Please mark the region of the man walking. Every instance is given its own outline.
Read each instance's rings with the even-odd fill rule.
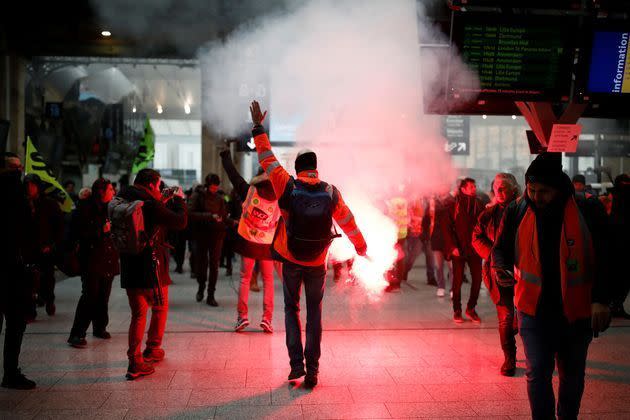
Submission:
[[[283,285],[285,309],[286,342],[290,359],[291,369],[288,379],[295,380],[305,375],[304,387],[311,388],[317,385],[322,331],[322,303],[325,285],[326,263],[329,246],[336,235],[331,234],[334,219],[356,248],[357,255],[366,256],[367,246],[350,210],[335,187],[320,180],[317,168],[317,155],[309,150],[300,151],[295,161],[296,179],[281,166],[271,149],[271,145],[262,125],[266,112],[262,114],[258,102],[253,101],[250,108],[254,127],[252,131],[260,164],[268,175],[279,202],[282,215],[272,246],[274,252],[283,262]],[[299,310],[300,292],[303,283],[305,288],[307,309],[306,342],[304,348],[302,343]],[[303,366],[306,360],[306,372]]]

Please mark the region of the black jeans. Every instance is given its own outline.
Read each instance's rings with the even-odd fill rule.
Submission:
[[[516,358],[516,343],[515,336],[517,332],[517,327],[515,315],[515,310],[513,305],[507,306],[498,303],[496,306],[497,311],[499,331],[501,346],[505,356]]]
[[[475,255],[471,255],[466,257],[453,257],[453,307],[454,311],[461,311],[461,289],[463,281],[465,264],[468,264],[471,274],[471,287],[470,296],[468,301],[467,308],[472,310],[476,307],[479,295],[482,279],[482,262],[481,258]]]
[[[420,236],[408,236],[406,246],[405,268],[407,275],[412,269],[417,258],[424,252],[425,256],[426,271],[427,277],[427,282],[435,281],[435,271],[433,257],[433,253],[430,247],[430,242],[422,240]]]
[[[588,347],[592,339],[592,331],[590,325],[590,320],[580,320],[570,325],[561,315],[550,319],[530,316],[518,311],[519,331],[522,338],[526,359],[527,390],[533,419],[553,419],[555,402],[552,384],[552,378],[556,362],[558,367],[559,381],[559,390],[557,410],[558,417],[564,419],[577,419],[584,387],[585,369]]]
[[[73,326],[71,332],[71,336],[84,338],[91,322],[92,324],[93,332],[98,334],[105,331],[109,321],[108,312],[108,304],[111,292],[113,277],[84,274],[81,279],[82,283],[82,293],[77,306]]]
[[[26,327],[26,317],[32,303],[33,289],[28,287],[30,285],[22,267],[15,267],[5,264],[4,267],[2,290],[0,290],[0,334],[2,331],[2,327],[6,324],[3,359],[4,375],[9,377],[18,373],[19,359],[23,337]]]
[[[187,241],[186,237],[185,232],[173,232],[174,246],[174,250],[172,250],[173,256],[176,263],[176,268],[181,268],[184,264],[186,248],[186,241]]]
[[[225,233],[220,232],[218,233],[212,233],[209,237],[196,240],[196,247],[195,258],[197,266],[197,274],[196,278],[199,285],[199,290],[203,291],[207,281],[208,285],[208,297],[214,297],[218,276],[219,265]]]
[[[55,280],[54,271],[55,273],[54,259],[50,256],[43,256],[39,265],[40,271],[40,281],[38,293],[39,299],[45,303],[54,303],[55,297],[54,291],[55,287]]]
[[[326,269],[324,265],[316,267],[301,266],[290,262],[283,262],[283,284],[285,311],[286,343],[290,360],[291,368],[297,370],[304,368],[304,360],[306,360],[306,368],[308,372],[318,374],[319,360],[321,353],[322,321],[322,303],[324,294]],[[306,336],[305,348],[302,344],[301,333],[301,326],[299,314],[300,310],[300,297],[302,282],[305,288],[307,311]]]

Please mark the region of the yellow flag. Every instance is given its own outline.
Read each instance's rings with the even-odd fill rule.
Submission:
[[[41,154],[37,151],[29,137],[27,137],[26,158],[26,163],[25,174],[37,174],[41,180],[45,194],[58,201],[62,210],[65,212],[71,212],[73,207],[73,202],[71,198],[58,182],[55,177],[52,171],[45,162]]]

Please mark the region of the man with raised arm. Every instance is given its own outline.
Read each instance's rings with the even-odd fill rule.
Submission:
[[[317,156],[312,150],[303,150],[298,153],[295,163],[297,178],[290,175],[280,164],[271,149],[271,144],[262,124],[267,112],[262,113],[258,102],[253,101],[250,110],[254,126],[252,132],[260,164],[268,175],[274,189],[282,215],[272,246],[275,257],[283,261],[283,284],[285,312],[286,342],[290,359],[291,370],[288,380],[295,380],[305,375],[304,386],[310,389],[317,384],[322,330],[321,312],[325,285],[326,263],[329,246],[337,235],[333,234],[333,220],[338,224],[353,244],[358,255],[366,256],[367,246],[350,210],[335,187],[320,180],[317,168]],[[303,282],[305,287],[307,310],[306,343],[302,346],[299,312],[300,293]]]

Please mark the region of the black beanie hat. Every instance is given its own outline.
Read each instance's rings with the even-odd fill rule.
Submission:
[[[572,179],[572,182],[578,182],[584,184],[586,184],[586,180],[584,175],[580,174],[576,174]]]
[[[317,170],[317,157],[315,153],[309,150],[299,153],[295,161],[295,170],[298,174],[303,171],[308,170]]]
[[[220,179],[218,175],[213,173],[211,173],[207,175],[205,179],[205,183],[207,186],[212,185],[220,185]]]
[[[530,165],[525,174],[525,183],[540,183],[557,188],[562,188],[565,184],[565,180],[566,176],[562,170],[561,158],[561,154],[544,152],[538,155]]]

